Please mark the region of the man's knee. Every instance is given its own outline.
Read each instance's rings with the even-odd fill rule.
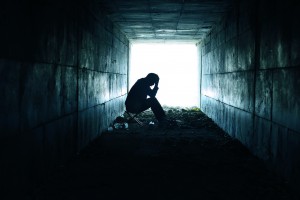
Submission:
[[[152,97],[148,99],[148,100],[151,105],[156,104],[158,103],[158,99],[157,101],[156,97]]]

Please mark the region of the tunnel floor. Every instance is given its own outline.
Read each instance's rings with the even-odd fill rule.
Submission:
[[[197,109],[191,109],[167,108],[167,112],[170,117],[177,120],[178,125],[166,128],[144,126],[142,127],[135,123],[129,123],[129,130],[122,129],[104,133],[67,164],[56,170],[44,184],[36,190],[36,199],[115,199],[228,199],[292,199],[286,182],[266,168],[260,160],[250,154],[246,148],[239,142],[226,134],[210,120],[207,116]],[[138,118],[147,123],[155,118],[149,110]]]

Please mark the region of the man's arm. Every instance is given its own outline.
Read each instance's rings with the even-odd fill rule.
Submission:
[[[151,98],[155,97],[159,88],[158,87],[158,83],[159,82],[155,83],[155,85],[153,89],[151,90],[149,95]]]
[[[155,84],[157,86],[158,86],[159,80],[159,78]]]

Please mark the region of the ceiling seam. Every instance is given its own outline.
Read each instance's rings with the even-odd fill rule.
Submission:
[[[150,0],[147,0],[148,6],[148,11],[150,16],[150,20],[152,25],[153,35],[154,33],[154,38],[157,38],[154,26],[153,19],[152,15],[151,6]]]
[[[180,21],[182,14],[182,13],[184,9],[185,0],[182,0],[182,3],[180,13],[179,18],[176,25],[176,31],[175,35],[177,35],[179,21]],[[174,40],[176,38],[175,36]]]
[[[111,9],[113,19],[115,23],[119,25],[129,40],[171,40],[198,41],[202,39],[219,20],[221,14],[227,11],[227,4],[220,2],[220,0],[208,1],[192,1],[181,0],[177,1],[163,0],[157,0],[155,1],[147,0],[97,0],[107,4]]]
[[[122,19],[123,17],[124,21],[128,23],[128,22],[125,18],[123,14],[122,16],[122,12],[120,10],[118,5],[120,5],[116,3],[115,0],[112,0],[113,3],[116,9],[121,17]],[[132,28],[130,28],[135,36],[137,39],[137,35],[134,29]]]

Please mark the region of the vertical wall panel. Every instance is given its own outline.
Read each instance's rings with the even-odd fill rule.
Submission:
[[[299,80],[300,74],[300,69],[287,69],[277,70],[274,72],[273,85],[272,92],[273,90],[273,99],[272,104],[273,108],[272,111],[273,121],[283,125],[291,129],[300,133],[300,93],[300,78]]]
[[[254,153],[293,183],[296,188],[300,186],[300,173],[299,140],[300,132],[299,125],[300,113],[299,72],[299,24],[299,12],[295,11],[300,7],[293,1],[281,1],[277,0],[272,3],[268,1],[243,1],[237,1],[233,7],[233,11],[219,23],[201,43],[202,53],[202,74],[201,109],[221,127],[232,136],[238,139]],[[224,44],[219,43],[217,35],[221,31],[225,32],[226,40]],[[222,51],[226,62],[221,62],[223,58]]]
[[[1,152],[6,152],[0,154],[1,172],[6,172],[4,177],[0,178],[1,188],[10,195],[17,186],[25,191],[33,183],[64,162],[103,132],[114,119],[124,111],[124,103],[127,85],[128,51],[129,42],[126,37],[105,15],[104,11],[96,10],[95,1],[60,1],[56,0],[33,4],[30,0],[5,1],[1,8],[1,15],[0,24],[3,29],[0,33],[0,90],[2,97],[0,108],[0,142]]]

